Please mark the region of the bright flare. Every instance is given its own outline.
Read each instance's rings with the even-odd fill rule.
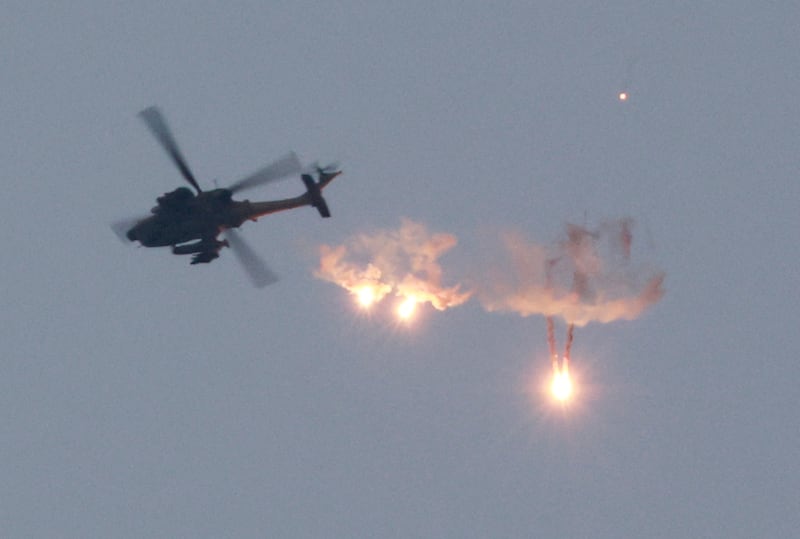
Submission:
[[[416,300],[412,297],[408,297],[398,306],[397,313],[400,318],[404,320],[409,320],[415,312],[416,308]]]
[[[357,291],[357,295],[358,301],[361,306],[365,308],[372,306],[376,299],[376,295],[374,287],[370,286],[364,286]]]
[[[619,100],[622,101],[627,101],[628,97],[629,97],[627,93],[625,92],[620,92],[618,96]]]
[[[573,386],[568,370],[563,370],[561,371],[555,372],[551,386],[551,391],[555,399],[561,402],[565,402],[571,397],[573,390]]]

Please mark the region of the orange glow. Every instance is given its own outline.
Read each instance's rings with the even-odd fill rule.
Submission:
[[[620,92],[618,95],[619,100],[625,102],[623,101],[627,101],[629,96],[627,92]]]
[[[412,317],[415,312],[417,303],[415,297],[406,297],[400,304],[397,309],[397,314],[400,318],[404,320],[408,320]]]

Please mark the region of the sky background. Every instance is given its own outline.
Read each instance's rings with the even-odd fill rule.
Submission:
[[[0,172],[3,180],[0,327],[0,534],[4,537],[791,537],[800,526],[799,307],[800,157],[800,10],[794,2],[665,3],[595,2],[38,2],[5,0],[0,21]],[[411,326],[357,311],[344,290],[314,277],[320,244],[339,244],[354,234],[398,227],[403,216],[459,238],[459,244],[441,259],[446,285],[467,277],[472,259],[489,256],[499,231],[515,231],[543,245],[560,239],[565,224],[632,216],[636,257],[665,271],[665,297],[636,321],[589,325],[576,331],[572,364],[582,383],[574,403],[563,411],[538,391],[549,375],[544,319],[486,312],[476,300],[442,313],[425,307]],[[345,172],[325,192],[334,217],[325,221],[307,207],[242,225],[242,235],[283,278],[272,287],[254,290],[229,251],[209,266],[196,267],[167,251],[121,245],[109,228],[111,221],[148,212],[158,195],[181,185],[181,177],[135,113],[152,104],[160,105],[201,186],[227,185],[293,148],[305,162],[338,160]],[[246,193],[253,200],[302,193],[299,178]]]

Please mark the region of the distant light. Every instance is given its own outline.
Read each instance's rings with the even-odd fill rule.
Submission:
[[[619,100],[623,102],[628,100],[629,95],[628,94],[627,92],[620,92],[618,95]]]
[[[407,297],[399,306],[397,310],[397,314],[401,319],[405,320],[409,320],[413,315],[416,309],[417,301],[412,297]]]

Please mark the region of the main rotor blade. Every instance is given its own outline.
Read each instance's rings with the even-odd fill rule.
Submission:
[[[273,272],[269,268],[266,264],[235,231],[231,229],[226,229],[225,234],[230,247],[245,270],[254,286],[260,288],[274,283],[278,280],[278,276]]]
[[[242,179],[232,184],[227,188],[233,193],[248,189],[291,175],[301,173],[302,166],[295,152],[291,152],[269,165]]]
[[[195,178],[189,168],[163,116],[157,107],[153,106],[143,109],[139,114],[145,122],[147,126],[164,148],[187,181],[200,193],[201,190]]]

